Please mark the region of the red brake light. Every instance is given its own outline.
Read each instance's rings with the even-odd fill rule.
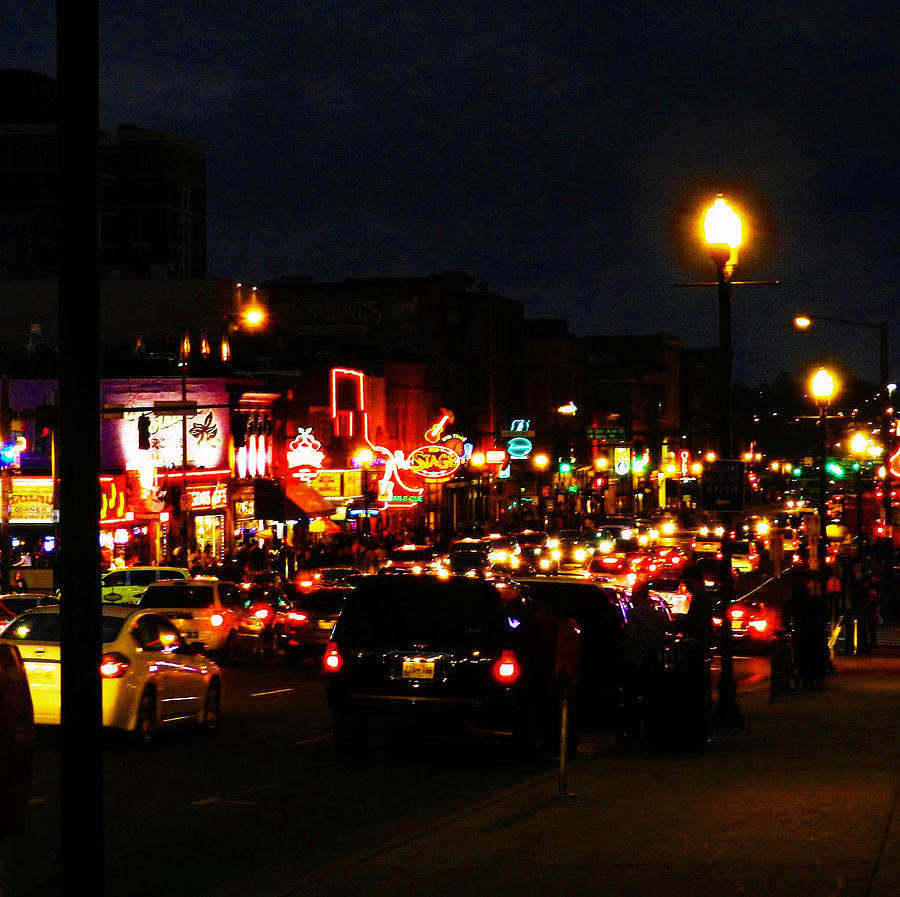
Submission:
[[[224,622],[224,615],[217,613],[211,615],[210,622],[213,627],[217,627],[221,626]]]
[[[110,679],[115,678],[122,678],[131,662],[125,656],[117,652],[114,652],[103,655],[99,669],[102,678]]]
[[[309,618],[307,614],[299,611],[290,611],[287,618],[293,622],[302,623],[307,622]]]
[[[513,652],[505,649],[494,666],[494,675],[498,682],[505,684],[510,684],[516,681],[520,674],[521,670],[518,662]]]
[[[265,620],[269,615],[269,611],[264,608],[260,608],[255,613],[255,617]]]
[[[323,664],[325,671],[333,673],[339,671],[343,662],[336,643],[330,641],[327,646],[323,659]]]

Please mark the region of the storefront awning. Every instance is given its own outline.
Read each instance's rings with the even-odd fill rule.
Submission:
[[[285,491],[287,498],[297,506],[302,512],[300,516],[311,517],[323,515],[330,516],[334,514],[336,510],[335,506],[314,489],[302,481],[294,479],[288,479],[285,485]]]

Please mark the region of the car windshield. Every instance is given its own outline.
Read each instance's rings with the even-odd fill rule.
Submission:
[[[423,581],[417,576],[367,583],[357,589],[347,600],[336,635],[345,644],[374,649],[407,649],[420,644],[432,649],[452,649],[464,644],[468,649],[504,643],[509,637],[510,629],[503,605],[495,589],[483,583],[460,581],[441,582]]]
[[[7,596],[0,599],[0,603],[7,608],[8,611],[17,615],[33,608],[42,602],[48,604],[55,603],[51,598],[40,598],[35,596],[23,597]]]
[[[26,613],[10,624],[2,634],[3,638],[19,641],[52,642],[59,642],[61,637],[61,628],[60,613]],[[105,643],[113,641],[117,638],[124,622],[125,618],[118,616],[114,617],[102,616],[101,621],[102,641]]]
[[[199,585],[178,584],[174,585],[149,586],[139,601],[140,606],[146,608],[164,608],[168,607],[187,608],[205,608],[214,605],[214,591],[212,586],[206,585]]]

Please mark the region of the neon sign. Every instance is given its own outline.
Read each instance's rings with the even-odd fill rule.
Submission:
[[[454,413],[441,407],[439,416],[424,434],[427,444],[417,447],[408,456],[400,449],[394,450],[372,442],[369,435],[363,372],[344,368],[332,368],[331,373],[331,412],[336,436],[353,436],[357,420],[362,431],[362,440],[376,454],[371,466],[381,472],[378,484],[378,499],[384,509],[390,506],[406,506],[423,503],[424,485],[413,485],[407,476],[414,475],[419,482],[434,483],[450,479],[461,464],[460,452],[465,450],[465,439],[454,433],[445,433],[445,428],[454,422]]]
[[[307,484],[316,477],[323,464],[324,458],[324,453],[320,451],[322,443],[312,435],[312,428],[298,428],[297,435],[288,446],[287,459],[288,466],[292,471],[291,476],[299,479]]]
[[[888,461],[889,472],[895,477],[900,478],[900,447],[890,457]]]
[[[409,454],[410,471],[430,480],[444,480],[452,476],[460,466],[460,456],[453,450],[443,445],[434,444],[426,446],[421,446]]]

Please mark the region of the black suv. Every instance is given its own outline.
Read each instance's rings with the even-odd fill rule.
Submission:
[[[456,734],[512,739],[524,750],[559,742],[559,700],[554,665],[559,619],[543,619],[520,601],[505,605],[496,587],[481,579],[422,577],[374,577],[361,583],[348,597],[322,660],[327,678],[326,695],[334,717],[334,737],[338,755],[364,757],[371,736],[410,729],[418,739],[423,733]]]

